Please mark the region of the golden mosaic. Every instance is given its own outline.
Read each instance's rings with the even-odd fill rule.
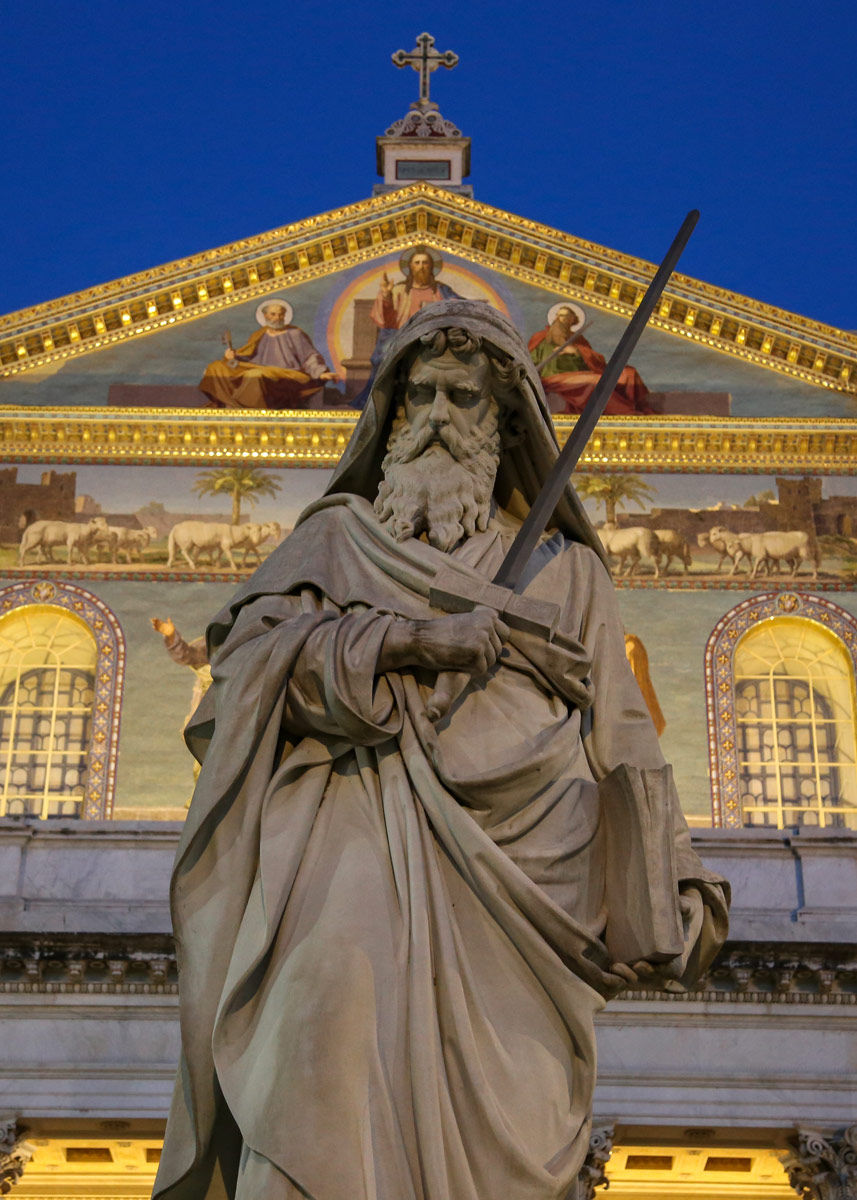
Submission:
[[[655,270],[649,262],[616,252],[423,182],[408,187],[0,318],[0,376],[11,376],[147,334],[270,292],[272,284],[297,285],[421,242],[501,273],[622,316],[631,316]],[[676,273],[650,323],[657,328],[774,371],[835,391],[857,395],[857,336]]]

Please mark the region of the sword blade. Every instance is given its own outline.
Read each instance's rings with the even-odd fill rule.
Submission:
[[[661,294],[687,243],[699,218],[699,211],[693,210],[688,214],[615,349],[600,379],[546,480],[493,580],[495,584],[514,590],[560,499],[568,480],[597,424],[623,370],[659,299]]]

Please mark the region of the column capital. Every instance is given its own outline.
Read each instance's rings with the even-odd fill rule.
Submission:
[[[596,1188],[609,1186],[604,1167],[612,1154],[615,1130],[613,1123],[600,1125],[591,1129],[589,1148],[578,1176],[578,1200],[594,1200]]]
[[[27,1130],[18,1124],[17,1118],[0,1118],[0,1195],[7,1195],[21,1178],[27,1165],[33,1156],[33,1147],[24,1140]]]
[[[794,1136],[788,1139],[789,1150],[783,1161],[791,1186],[803,1200],[857,1200],[857,1123],[828,1135],[810,1129],[798,1128]]]

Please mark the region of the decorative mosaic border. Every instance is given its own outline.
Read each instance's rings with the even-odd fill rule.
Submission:
[[[249,579],[256,567],[243,572],[225,571],[221,573],[201,570],[197,573],[187,570],[140,570],[100,571],[96,568],[84,569],[63,569],[59,563],[53,565],[45,564],[50,580],[75,580],[95,582],[111,582],[115,581],[144,582],[217,583],[239,583]],[[5,580],[12,579],[18,570],[13,567],[5,567],[1,572]],[[40,564],[29,564],[20,571],[31,581],[34,567]],[[857,583],[850,588],[857,591]]]
[[[34,604],[53,607],[73,614],[85,622],[95,638],[97,647],[95,701],[92,738],[89,750],[87,784],[81,816],[86,819],[105,819],[113,815],[122,695],[125,671],[125,639],[117,619],[105,603],[84,588],[50,579],[32,579],[0,588],[0,615]]]
[[[290,467],[335,467],[352,433],[358,415],[352,410],[286,411],[266,414],[187,409],[163,410],[143,409],[113,410],[94,408],[43,409],[0,407],[0,459],[8,462],[197,463],[243,464],[257,462]],[[584,471],[740,474],[852,474],[857,472],[857,421],[837,418],[803,419],[770,418],[642,417],[605,417],[599,422],[580,460]],[[560,417],[553,421],[561,445],[575,427],[576,418]]]
[[[8,376],[105,347],[269,293],[272,287],[294,286],[404,249],[418,241],[528,283],[625,317],[632,316],[656,268],[646,261],[616,252],[426,183],[421,182],[266,233],[0,318],[0,376]],[[674,274],[650,325],[763,367],[835,391],[857,394],[857,336],[682,275]]]
[[[45,566],[51,580],[75,580],[95,582],[127,581],[132,582],[207,583],[237,584],[249,579],[256,567],[243,572],[230,570],[221,572],[159,569],[143,570],[124,569],[115,571],[99,570],[97,566],[86,569],[64,569],[59,563]],[[701,575],[696,578],[679,575],[640,577],[629,577],[617,574],[612,578],[616,590],[644,590],[678,592],[723,591],[747,592],[754,590],[754,583],[750,575]],[[814,590],[822,592],[845,593],[857,593],[857,577],[853,580],[832,578],[811,580]],[[766,586],[782,593],[791,592],[800,581],[786,576],[780,581],[765,579]],[[25,568],[6,567],[1,571],[6,580],[13,579],[19,570],[31,579],[35,564],[29,564]]]
[[[704,672],[708,726],[713,826],[718,827],[743,828],[743,816],[738,790],[737,736],[734,696],[734,653],[741,636],[753,625],[778,615],[799,615],[816,621],[832,631],[842,640],[852,658],[852,670],[857,674],[857,619],[833,602],[814,595],[793,590],[762,593],[737,605],[723,616],[710,635],[705,649]]]

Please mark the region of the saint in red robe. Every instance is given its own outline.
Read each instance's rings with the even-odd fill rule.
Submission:
[[[551,411],[555,413],[580,413],[605,369],[607,360],[591,346],[583,336],[579,335],[575,342],[561,353],[556,355],[540,373]],[[634,366],[625,366],[605,409],[605,415],[623,415],[653,412],[648,400],[648,390]],[[555,322],[536,333],[529,339],[528,348],[537,367],[551,356],[568,339],[569,331]]]

